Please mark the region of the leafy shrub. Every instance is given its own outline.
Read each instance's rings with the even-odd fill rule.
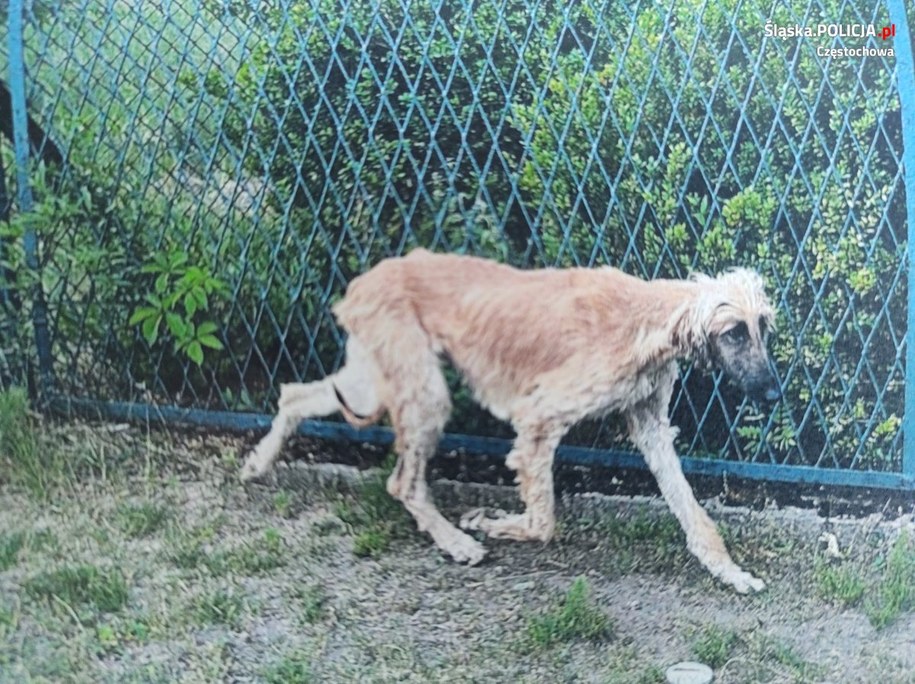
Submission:
[[[341,361],[342,337],[328,310],[350,279],[381,259],[416,246],[479,254],[526,266],[611,264],[644,277],[684,277],[689,270],[714,272],[736,265],[756,266],[776,293],[780,329],[771,346],[785,386],[785,402],[765,414],[742,402],[737,392],[688,370],[673,407],[683,452],[886,470],[899,469],[903,370],[896,353],[905,333],[904,196],[899,174],[900,114],[891,71],[881,58],[830,60],[815,55],[821,41],[765,38],[764,23],[886,23],[883,9],[861,10],[838,0],[822,0],[819,17],[794,0],[626,5],[576,2],[358,3],[310,3],[204,3],[212,24],[227,28],[217,45],[184,8],[169,17],[149,16],[138,33],[184,36],[187,55],[155,55],[167,80],[135,93],[142,72],[120,81],[103,127],[76,98],[87,76],[62,70],[62,98],[51,120],[67,134],[70,166],[53,193],[37,185],[38,211],[30,217],[42,232],[57,356],[69,390],[230,408],[265,407],[278,380],[320,377]],[[475,411],[454,377],[457,411],[451,430],[507,435],[505,427]],[[584,425],[570,440],[600,446],[615,438],[615,425]],[[69,45],[63,38],[102,21],[49,24],[47,45]],[[214,287],[205,307],[181,289],[191,270]],[[110,81],[93,72],[89,90],[95,107]],[[139,43],[143,58],[126,62],[127,77],[147,61],[151,39]],[[163,285],[160,263],[182,262]],[[118,63],[114,52],[92,64]],[[139,46],[127,38],[112,45]]]

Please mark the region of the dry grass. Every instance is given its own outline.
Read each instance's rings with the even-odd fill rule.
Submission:
[[[716,682],[908,681],[915,656],[898,647],[913,630],[911,522],[833,521],[846,559],[827,563],[816,541],[824,524],[808,511],[714,512],[727,523],[727,538],[741,562],[764,575],[772,588],[760,597],[739,597],[712,581],[684,551],[677,525],[658,501],[574,497],[564,503],[559,538],[549,545],[489,542],[490,561],[475,569],[446,562],[383,490],[383,472],[353,477],[319,468],[280,468],[277,486],[240,487],[234,478],[241,442],[216,436],[172,435],[108,425],[41,424],[19,404],[19,415],[0,415],[1,440],[26,440],[5,454],[25,455],[24,472],[5,471],[0,498],[0,682],[56,681],[199,682],[245,680],[282,682],[549,682],[579,680],[629,684],[661,683],[666,666],[697,657],[716,667]],[[497,488],[437,483],[435,493],[449,517],[476,505],[512,506],[514,492]],[[33,477],[36,454],[44,467],[61,469]]]

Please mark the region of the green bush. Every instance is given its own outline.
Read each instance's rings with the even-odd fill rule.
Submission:
[[[53,193],[38,185],[38,210],[31,218],[42,232],[56,355],[69,391],[219,407],[267,407],[278,380],[319,377],[340,361],[342,337],[328,310],[350,279],[381,259],[416,246],[479,254],[526,266],[611,264],[645,277],[684,277],[689,270],[713,272],[737,265],[757,267],[767,277],[780,315],[772,352],[786,385],[785,401],[772,411],[759,412],[700,373],[686,373],[685,391],[673,408],[683,450],[697,456],[729,456],[898,470],[903,376],[896,354],[905,332],[904,199],[899,173],[900,113],[890,70],[877,58],[824,61],[815,52],[822,39],[766,39],[764,23],[887,23],[882,9],[870,15],[840,0],[823,0],[819,16],[793,0],[774,7],[767,0],[630,4],[576,2],[348,3],[321,0],[311,3],[203,3],[208,25],[225,27],[218,44],[186,8],[164,17],[150,12],[136,32],[167,36],[186,50],[154,55],[163,80],[141,79],[154,39],[123,37],[108,44],[63,40],[102,21],[48,23],[49,45],[102,53],[88,83],[110,99],[102,122],[78,99],[87,77],[54,52],[62,69],[35,76],[60,85],[60,98],[45,98],[56,130],[66,132],[69,167]],[[451,430],[507,435],[505,427],[482,415],[453,376],[457,409]],[[603,445],[616,436],[611,425],[585,425],[569,437],[577,443]],[[114,91],[107,77],[125,47],[138,53]],[[188,272],[214,285],[204,307],[189,291]],[[161,270],[180,256],[182,272]]]

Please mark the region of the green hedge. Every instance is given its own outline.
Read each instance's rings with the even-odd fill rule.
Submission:
[[[903,380],[896,353],[905,331],[905,282],[896,278],[903,260],[904,200],[896,157],[901,149],[899,106],[889,70],[876,58],[829,61],[815,56],[816,41],[765,39],[764,23],[885,23],[882,15],[863,15],[840,0],[824,0],[821,15],[804,19],[808,3],[763,0],[593,5],[587,2],[347,3],[320,0],[310,3],[208,3],[202,19],[149,17],[145,29],[198,35],[205,24],[244,37],[220,64],[198,42],[188,58],[167,64],[172,82],[138,92],[140,110],[118,88],[105,130],[84,112],[69,147],[70,168],[63,192],[39,192],[39,223],[46,236],[56,342],[74,390],[136,396],[138,383],[153,399],[227,407],[267,407],[278,380],[318,377],[340,361],[341,336],[327,310],[351,278],[382,258],[417,245],[489,256],[525,266],[611,264],[645,277],[683,277],[691,270],[714,272],[736,265],[756,266],[771,284],[779,314],[773,354],[787,382],[786,400],[771,413],[741,405],[737,393],[691,371],[673,419],[684,428],[680,446],[694,455],[754,455],[761,448],[778,461],[847,465],[860,452],[859,466],[898,470]],[[459,407],[452,430],[508,435],[507,429],[471,407],[467,393],[456,385]],[[605,444],[617,435],[610,424],[584,426],[570,438],[580,444]],[[142,144],[144,115],[167,127],[152,152]],[[50,113],[57,129],[76,130],[76,113],[65,102]],[[76,340],[102,340],[102,352],[77,349]]]

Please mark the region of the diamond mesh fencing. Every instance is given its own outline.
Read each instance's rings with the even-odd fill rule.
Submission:
[[[897,63],[901,17],[868,0],[464,0],[292,1],[195,0],[148,2],[35,0],[26,4],[23,49],[31,147],[28,174],[33,206],[25,212],[14,204],[0,250],[6,268],[3,353],[14,368],[34,365],[34,286],[44,292],[55,396],[106,402],[134,402],[215,412],[271,413],[281,382],[318,379],[341,365],[344,335],[329,311],[350,280],[380,260],[417,247],[492,257],[522,267],[611,265],[643,278],[672,277],[748,265],[764,273],[778,310],[778,330],[770,345],[786,397],[774,410],[756,408],[716,375],[685,366],[671,407],[681,453],[692,458],[855,472],[902,473],[907,314],[907,230],[902,111]],[[452,373],[456,407],[449,432],[510,438],[510,428],[480,411]],[[565,443],[599,449],[617,448],[623,439],[619,424],[612,419],[578,426]],[[21,238],[32,231],[38,239],[39,270],[26,268]],[[16,192],[14,148],[2,145],[5,187]],[[0,65],[5,75],[12,45],[5,21]],[[795,27],[832,27],[812,37],[788,35]]]

